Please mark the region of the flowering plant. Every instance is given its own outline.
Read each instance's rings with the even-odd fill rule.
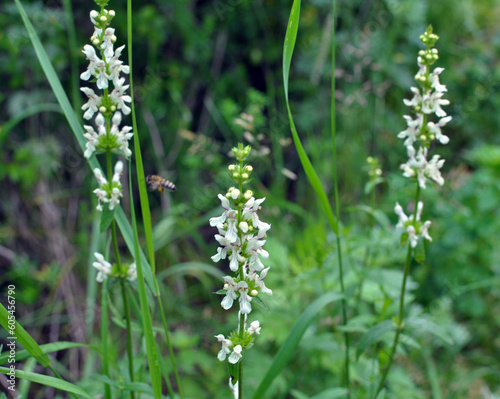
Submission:
[[[238,326],[227,339],[222,333],[215,336],[222,346],[217,356],[220,361],[224,361],[228,357],[229,365],[235,365],[239,367],[230,367],[231,377],[229,384],[236,396],[238,391],[243,388],[237,383],[241,372],[242,353],[243,349],[253,346],[254,334],[260,334],[261,327],[259,321],[255,320],[247,326],[247,319],[252,310],[251,302],[261,292],[272,296],[272,290],[266,287],[264,281],[270,268],[263,265],[261,258],[266,259],[270,256],[267,251],[263,249],[267,232],[271,225],[260,220],[258,213],[265,198],[255,199],[251,190],[243,191],[242,187],[250,181],[250,175],[253,170],[252,166],[244,163],[250,152],[250,146],[244,147],[241,143],[238,148],[233,148],[233,152],[240,163],[228,166],[229,174],[237,187],[231,187],[225,195],[218,194],[223,210],[222,216],[210,218],[210,225],[219,229],[215,237],[220,245],[212,259],[215,263],[227,258],[233,275],[224,277],[224,288],[217,293],[224,295],[220,305],[226,310],[230,309],[236,300],[239,304]]]
[[[88,69],[79,76],[82,80],[95,82],[98,89],[102,90],[102,94],[96,94],[92,88],[82,87],[81,91],[87,96],[88,100],[81,108],[85,111],[84,119],[91,120],[96,112],[95,123],[96,129],[90,125],[84,126],[86,132],[84,136],[87,140],[84,155],[88,159],[95,153],[106,153],[108,158],[108,174],[112,174],[109,166],[111,153],[119,153],[128,158],[132,155],[127,143],[133,135],[131,126],[120,127],[122,120],[122,113],[128,115],[131,110],[126,104],[132,101],[130,96],[125,93],[129,86],[124,84],[126,78],[120,77],[120,73],[129,74],[130,68],[119,59],[125,45],[114,50],[114,44],[117,40],[114,29],[108,26],[115,15],[115,11],[104,9],[108,2],[107,0],[100,0],[96,3],[101,6],[100,11],[92,10],[90,14],[90,19],[95,28],[90,40],[92,45],[86,44],[82,51],[89,62]],[[101,172],[97,168],[94,172],[100,187],[94,191],[99,201],[97,209],[102,212],[102,203],[109,203],[109,210],[113,210],[122,195],[119,175],[123,169],[123,164],[119,160],[115,167],[115,173],[110,183],[103,177]],[[110,93],[111,81],[114,88]],[[97,47],[99,55],[95,52]]]
[[[408,161],[400,165],[404,176],[417,182],[417,194],[416,207],[413,217],[407,217],[398,202],[394,209],[399,218],[397,227],[403,229],[402,241],[403,245],[409,239],[411,247],[416,248],[420,237],[432,241],[428,231],[431,221],[421,223],[420,219],[424,203],[418,200],[420,189],[425,189],[429,180],[441,186],[445,183],[440,171],[446,161],[437,154],[428,159],[429,149],[434,140],[446,145],[450,139],[440,130],[453,118],[440,107],[450,102],[442,97],[447,90],[446,86],[440,83],[439,76],[445,68],[436,68],[431,72],[431,66],[439,59],[437,49],[433,48],[439,37],[432,32],[431,25],[420,38],[427,48],[419,51],[417,61],[420,71],[414,76],[419,87],[411,87],[413,95],[412,100],[405,99],[404,104],[413,108],[416,117],[405,115],[404,118],[407,123],[407,128],[398,134],[398,138],[404,139],[403,145],[407,148]],[[433,114],[440,119],[436,122],[429,120]]]

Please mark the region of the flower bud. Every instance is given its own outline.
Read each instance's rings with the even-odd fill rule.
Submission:
[[[106,107],[102,106],[99,108],[99,112],[104,113],[107,111]]]
[[[102,22],[106,22],[107,20],[106,15],[105,17],[104,15],[100,17],[100,21]]]
[[[256,297],[258,295],[258,291],[255,289],[251,291],[250,290],[250,294],[252,297]]]

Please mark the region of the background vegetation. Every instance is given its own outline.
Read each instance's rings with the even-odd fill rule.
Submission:
[[[394,398],[500,398],[500,274],[499,107],[500,1],[354,0],[337,3],[337,120],[343,232],[346,239],[347,281],[352,334],[356,342],[371,324],[391,317],[395,312],[404,254],[392,232],[394,202],[409,196],[398,168],[406,154],[395,135],[404,128],[402,99],[407,97],[415,75],[419,36],[430,22],[439,36],[439,66],[446,67],[440,81],[447,85],[453,119],[446,131],[451,143],[441,149],[447,183],[442,189],[424,191],[426,219],[433,220],[425,263],[412,265],[412,303],[409,313],[440,326],[439,335],[416,331],[406,339],[389,380]],[[271,270],[265,284],[275,292],[269,303],[271,311],[259,314],[263,329],[257,345],[248,355],[247,384],[253,390],[303,309],[321,293],[338,287],[334,237],[306,180],[291,140],[284,102],[281,69],[282,46],[291,3],[283,0],[175,0],[168,2],[159,0],[134,3],[134,74],[141,146],[147,173],[158,173],[178,185],[175,194],[151,196],[159,275],[187,398],[226,398],[227,370],[215,359],[219,346],[213,334],[232,329],[233,319],[224,313],[214,292],[220,288],[220,277],[207,265],[217,246],[207,220],[218,213],[217,195],[230,184],[225,171],[229,149],[242,140],[254,146],[255,192],[266,197],[262,218],[272,224],[267,245]],[[98,344],[99,298],[90,254],[108,238],[99,236],[92,195],[95,183],[42,72],[14,3],[6,1],[0,7],[0,258],[2,295],[7,284],[16,284],[18,319],[40,343],[62,340]],[[315,0],[304,3],[290,83],[293,110],[308,153],[326,188],[331,188],[331,150],[329,132],[331,2]],[[332,308],[309,328],[295,356],[275,382],[270,398],[306,398],[340,384],[342,361],[339,309]],[[92,33],[88,17],[93,1],[72,1],[78,48],[68,47],[68,22],[60,1],[23,1],[23,3],[69,94],[79,89],[74,77],[86,68],[81,49]],[[56,355],[65,377],[95,391],[97,355],[92,351],[72,349]],[[358,206],[371,203],[363,188],[368,180],[365,158],[377,155],[383,166],[385,182],[377,190],[375,219]],[[354,368],[355,387],[363,392],[374,366],[364,354]],[[113,24],[120,44],[126,41],[125,3],[112,0],[109,7],[117,12]],[[234,121],[243,110],[257,117],[250,138]],[[64,397],[51,390],[32,385],[29,398]],[[112,347],[118,364],[123,351],[119,332]],[[116,295],[114,324],[121,326],[120,301]],[[77,56],[77,71],[71,70],[71,56]],[[385,352],[371,348],[370,356],[383,356]],[[76,108],[82,104],[79,92],[73,99]]]

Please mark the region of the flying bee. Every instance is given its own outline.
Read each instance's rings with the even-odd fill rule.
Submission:
[[[149,175],[146,177],[146,181],[149,187],[149,190],[152,191],[158,190],[162,195],[165,189],[172,191],[176,191],[176,186],[171,182],[157,175]]]

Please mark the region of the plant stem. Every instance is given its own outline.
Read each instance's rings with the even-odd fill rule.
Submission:
[[[375,399],[383,388],[389,371],[393,362],[399,340],[400,335],[404,327],[403,318],[404,320],[404,301],[407,279],[409,275],[412,256],[412,248],[410,243],[408,243],[408,249],[406,259],[402,284],[401,288],[399,310],[397,329],[392,346],[388,362],[384,370],[376,392],[374,398]],[[415,207],[413,217],[413,221],[416,221],[418,205],[420,193],[420,187],[417,181],[417,186],[415,198]]]
[[[108,312],[107,289],[107,278],[102,282],[101,305],[101,339],[102,361],[102,371],[105,376],[109,378],[110,377],[109,373],[108,350],[108,344],[107,346],[109,332],[108,325]],[[111,399],[111,389],[109,383],[104,383],[105,390],[104,395],[106,399]]]
[[[243,367],[242,362],[243,364],[243,359],[240,359],[239,363],[238,382],[238,399],[243,399]]]
[[[335,66],[336,62],[335,57],[335,20],[336,0],[332,1],[332,16],[333,20],[332,25],[332,72],[331,95],[331,129],[333,153],[333,169],[334,189],[335,211],[336,215],[337,231],[336,237],[337,245],[339,276],[341,291],[343,296],[345,293],[344,276],[342,258],[342,251],[340,233],[340,202],[338,188],[337,159],[336,134],[335,98]],[[348,332],[344,332],[345,356],[344,372],[345,386],[347,389],[347,398],[350,399],[350,374],[349,376],[350,360],[349,349],[350,345]],[[342,325],[347,325],[347,304],[344,296],[341,301],[342,313]]]
[[[129,370],[130,380],[132,383],[134,380],[134,371],[133,350],[132,339],[131,318],[130,311],[126,289],[124,280],[120,278],[120,282],[125,315],[127,328],[127,350]],[[135,394],[132,390],[130,394],[130,399],[135,399]]]

